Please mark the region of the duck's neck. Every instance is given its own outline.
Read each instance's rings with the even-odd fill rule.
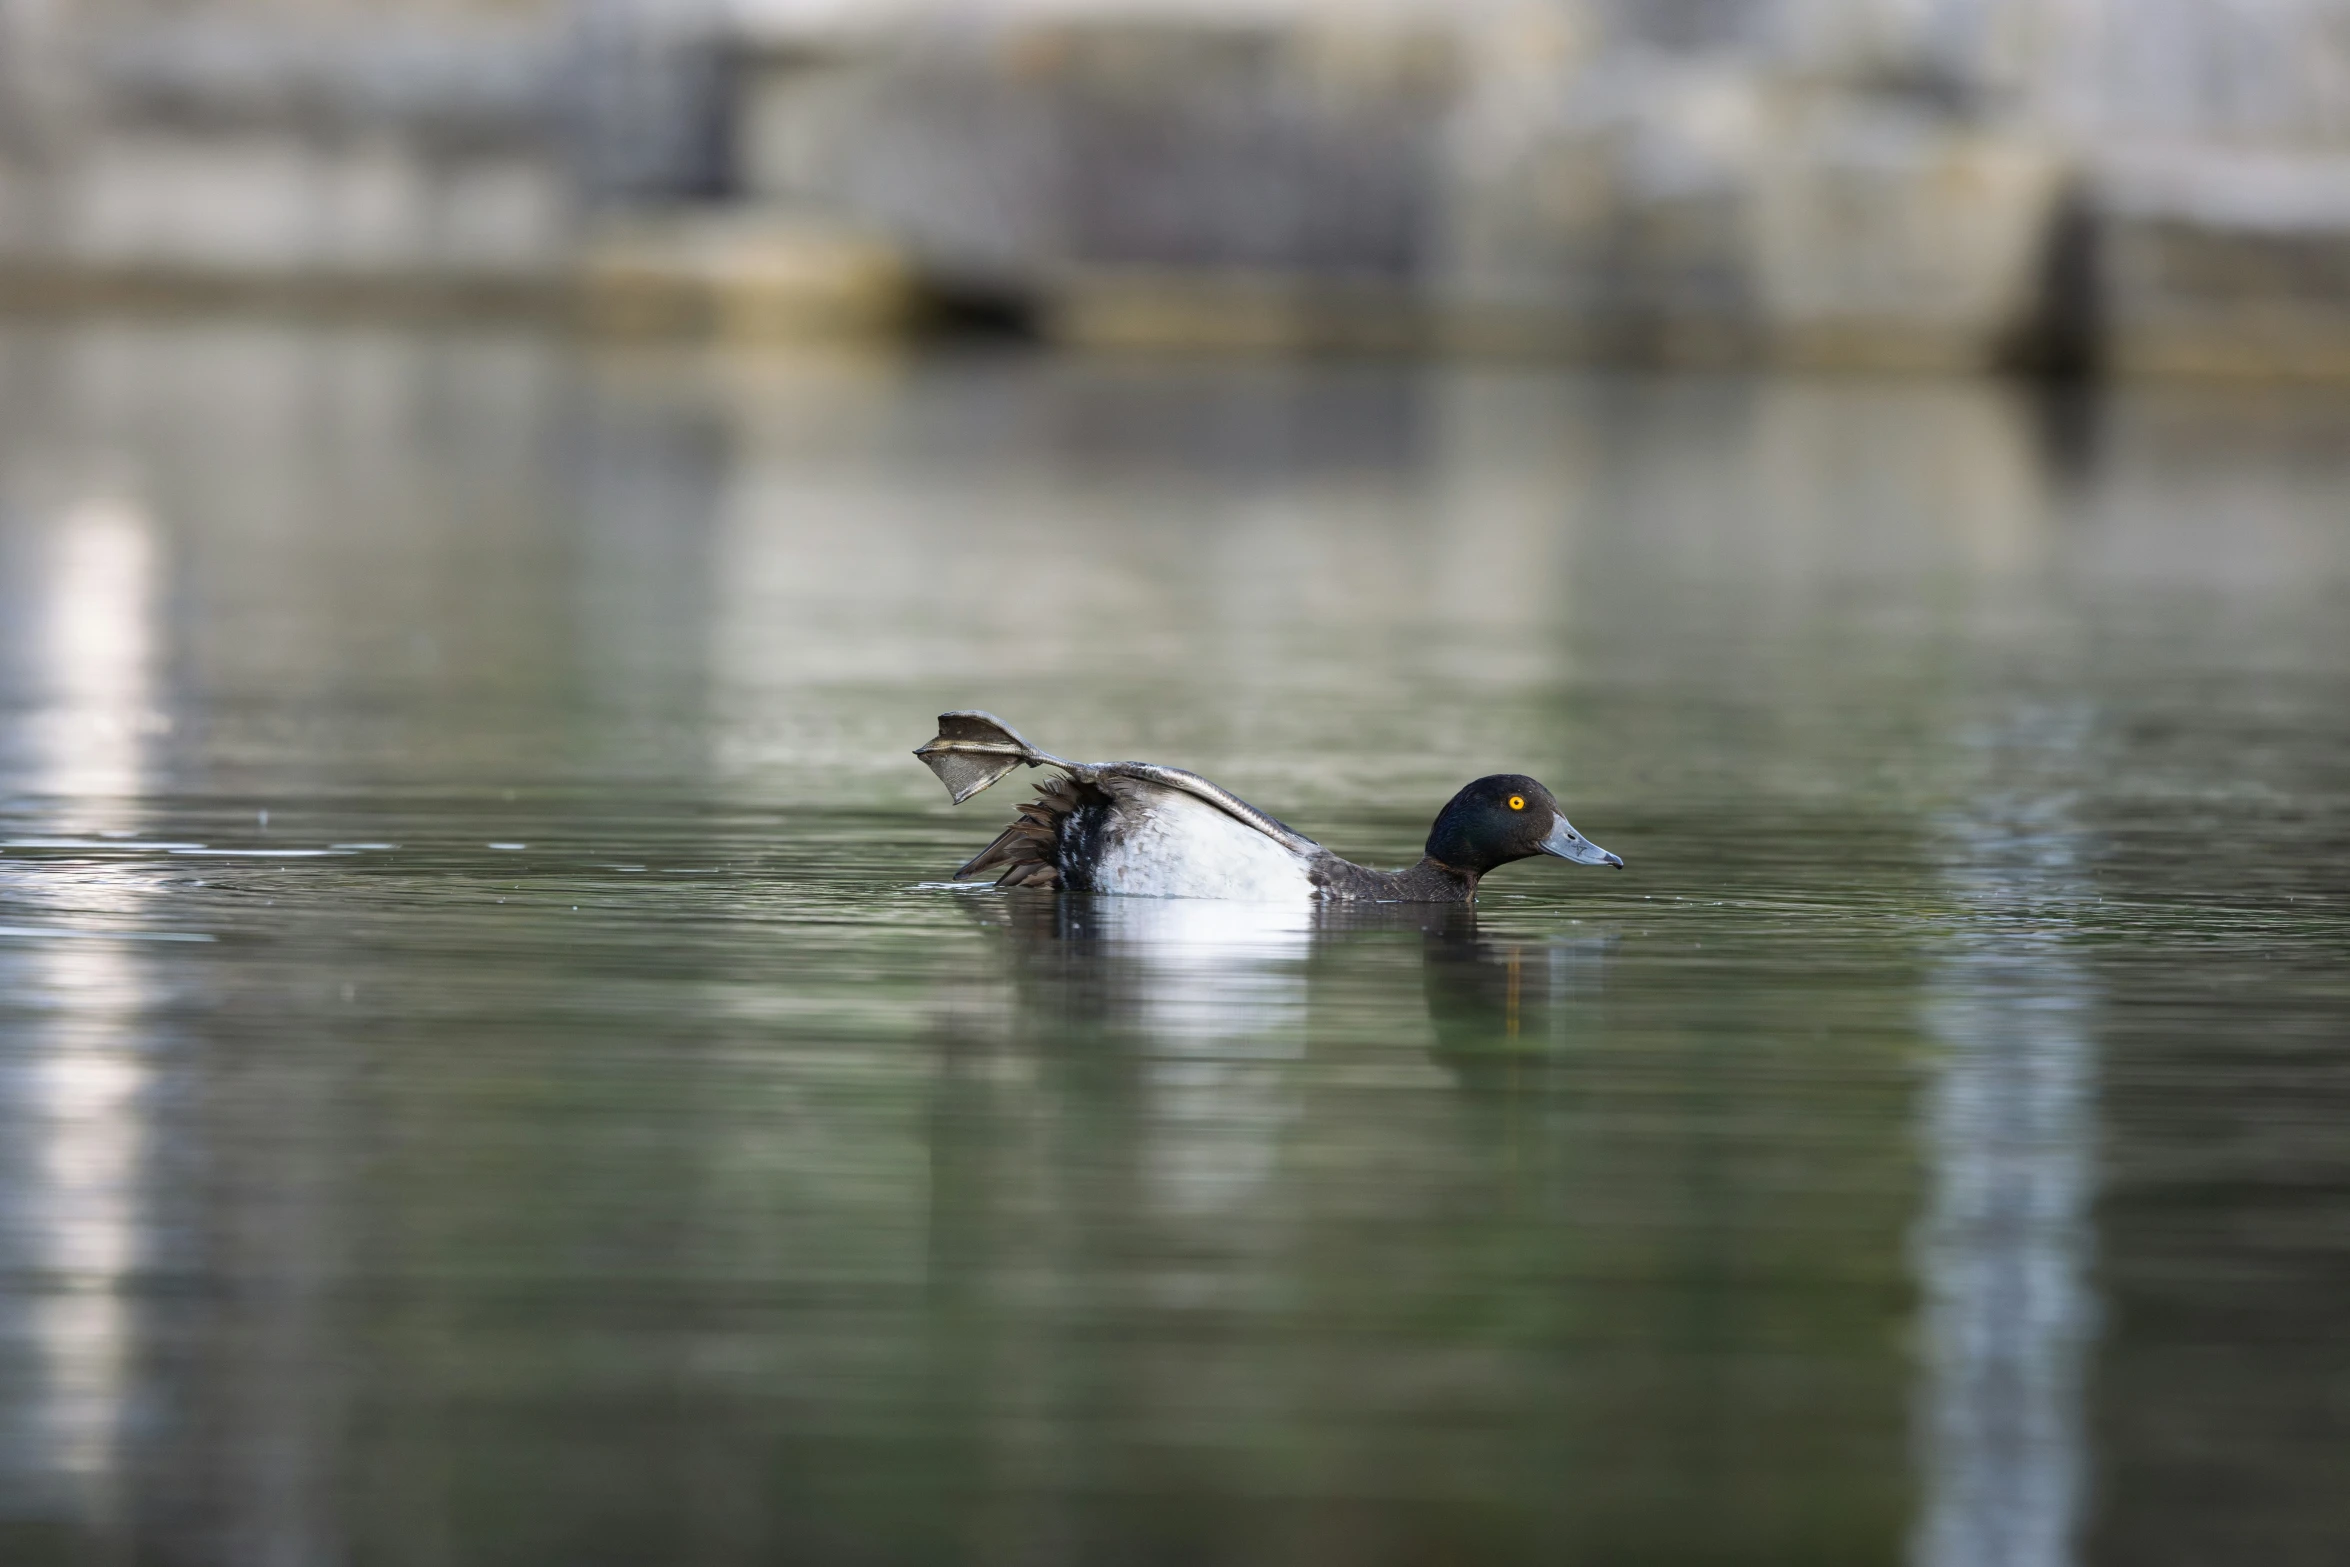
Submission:
[[[1316,880],[1325,896],[1349,900],[1430,903],[1466,903],[1474,900],[1478,878],[1475,873],[1456,869],[1426,856],[1413,866],[1397,871],[1375,870],[1331,855],[1316,871]]]

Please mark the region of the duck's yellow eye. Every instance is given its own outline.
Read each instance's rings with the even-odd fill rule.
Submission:
[[[1522,811],[1525,807],[1525,799],[1521,796],[1513,795],[1508,800],[1509,808],[1515,811]]]

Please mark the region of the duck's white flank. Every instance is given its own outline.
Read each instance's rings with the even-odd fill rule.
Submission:
[[[1093,876],[1097,890],[1128,895],[1275,902],[1311,900],[1315,891],[1300,857],[1262,832],[1193,795],[1167,788],[1151,788],[1130,801],[1122,828],[1113,835]]]

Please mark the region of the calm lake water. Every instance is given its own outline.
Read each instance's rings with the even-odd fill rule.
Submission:
[[[2350,1558],[2350,398],[2239,387],[2134,388],[2090,405],[1933,380],[1629,379],[1541,370],[596,353],[553,340],[234,325],[17,328],[0,337],[0,1557],[12,1564],[1485,1563],[2335,1563]],[[989,707],[1058,752],[1189,765],[1355,857],[1401,864],[1460,781],[1531,771],[1629,868],[1509,867],[1474,911],[1300,912],[942,887],[1024,796],[1015,780],[957,810],[907,752],[956,706]]]

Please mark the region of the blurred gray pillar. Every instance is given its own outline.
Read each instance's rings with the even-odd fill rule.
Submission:
[[[573,166],[583,195],[593,202],[706,199],[728,194],[733,184],[730,57],[725,8],[713,0],[573,0],[565,17],[559,92]]]

